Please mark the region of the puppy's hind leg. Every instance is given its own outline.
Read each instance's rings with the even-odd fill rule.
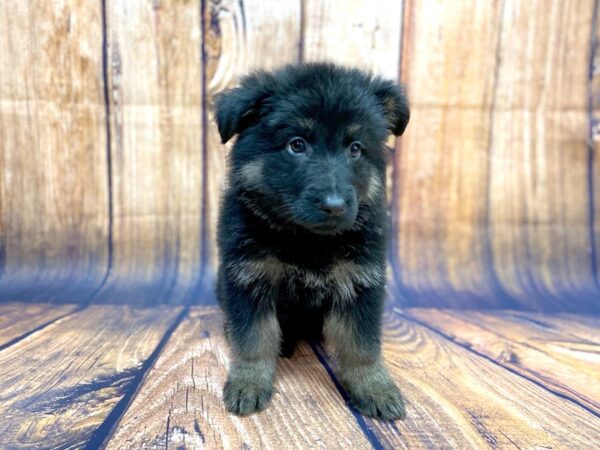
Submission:
[[[228,411],[240,415],[245,415],[262,410],[267,406],[272,395],[276,364],[281,338],[281,331],[274,311],[248,311],[241,317],[229,316],[229,337],[232,360],[223,393],[225,405]]]
[[[403,397],[383,364],[380,353],[380,333],[383,298],[383,286],[370,289],[366,289],[360,293],[356,303],[348,307],[334,308],[326,318],[324,326],[325,339],[332,344],[337,357],[341,382],[348,391],[352,402],[358,410],[368,416],[389,420],[402,419],[406,416]]]

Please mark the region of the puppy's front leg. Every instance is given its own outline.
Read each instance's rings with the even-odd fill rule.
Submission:
[[[281,336],[281,330],[275,312],[271,310],[245,311],[242,318],[235,314],[228,318],[228,334],[230,342],[232,359],[227,380],[224,387],[224,400],[227,410],[235,414],[246,415],[264,409],[271,398],[277,358],[279,351]]]
[[[383,289],[380,287],[363,291],[354,305],[335,309],[327,317],[324,326],[325,339],[332,344],[338,360],[340,379],[349,393],[352,402],[358,410],[370,417],[378,417],[386,420],[403,419],[405,415],[405,408],[401,393],[391,378],[381,359],[380,348],[380,336]]]

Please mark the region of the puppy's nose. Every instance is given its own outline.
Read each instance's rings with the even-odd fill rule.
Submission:
[[[344,200],[341,196],[337,195],[330,195],[326,197],[321,206],[321,209],[329,215],[332,216],[339,216],[343,214],[346,209],[346,205]]]

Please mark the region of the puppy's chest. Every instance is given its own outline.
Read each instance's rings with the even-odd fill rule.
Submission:
[[[297,301],[308,302],[315,305],[319,305],[327,301],[338,303],[350,302],[355,299],[360,288],[374,287],[385,280],[385,269],[381,263],[346,258],[339,256],[328,261],[324,258],[315,258],[311,261],[299,261],[295,259],[287,259],[284,254],[245,259],[230,266],[228,271],[234,282],[248,290],[255,297],[273,296],[276,301],[292,302]]]

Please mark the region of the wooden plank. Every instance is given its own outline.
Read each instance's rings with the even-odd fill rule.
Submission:
[[[222,315],[213,308],[194,308],[174,334],[146,379],[106,448],[119,449],[168,447],[209,448],[371,448],[331,381],[326,371],[307,345],[302,345],[291,360],[281,358],[275,384],[275,393],[272,402],[264,412],[241,418],[226,413],[222,399],[222,387],[226,377],[226,367],[229,362],[226,343],[222,333]]]
[[[0,347],[21,336],[32,331],[38,327],[51,322],[75,310],[78,306],[73,304],[67,305],[16,303],[2,303],[0,306]]]
[[[600,419],[582,408],[549,392],[541,387],[506,369],[467,350],[410,320],[403,318],[395,311],[385,316],[383,354],[392,375],[402,390],[407,400],[407,419],[403,422],[397,422],[392,426],[375,421],[368,421],[385,447],[394,448],[569,448],[588,448],[590,443],[600,441]]]
[[[485,194],[488,177],[488,136],[491,125],[490,112],[493,107],[496,58],[501,17],[500,2],[437,2],[429,0],[406,1],[404,20],[404,37],[402,55],[402,81],[407,84],[411,108],[411,123],[397,150],[400,154],[394,159],[398,202],[393,211],[397,234],[396,245],[399,261],[396,272],[402,292],[411,304],[428,305],[463,306],[485,298],[487,304],[496,302],[496,283],[488,262],[485,227],[487,208]]]
[[[558,313],[554,314],[523,311],[516,311],[503,311],[502,313],[508,316],[513,320],[521,321],[528,324],[533,327],[539,327],[552,330],[565,336],[570,336],[576,339],[600,344],[600,316],[596,316],[568,313]]]
[[[304,0],[303,5],[303,61],[321,61],[325,60],[353,67],[358,67],[390,79],[398,79],[401,36],[402,1],[392,0],[378,1],[376,7],[367,2],[349,2],[341,0]]]
[[[589,69],[589,83],[588,100],[589,104],[588,119],[591,138],[590,149],[590,172],[589,176],[591,196],[590,209],[593,214],[592,219],[592,233],[594,244],[592,257],[595,258],[595,273],[596,283],[600,288],[600,3],[596,0],[593,14],[589,50],[589,56],[590,60]]]
[[[157,2],[135,1],[108,1],[106,5],[109,72],[112,177],[113,185],[113,261],[106,287],[95,300],[102,303],[125,297],[131,302],[151,303],[164,302],[183,302],[188,291],[198,286],[201,271],[202,153],[202,81],[200,0],[181,2],[168,0]]]
[[[204,44],[206,79],[205,77],[207,99],[205,105],[206,122],[205,126],[206,178],[207,186],[205,211],[208,230],[207,237],[210,268],[215,272],[217,261],[216,238],[216,226],[220,200],[225,181],[227,152],[231,145],[227,147],[222,145],[214,119],[212,104],[212,97],[222,90],[236,85],[240,77],[253,70],[262,69],[270,70],[285,64],[299,61],[300,33],[300,2],[293,0],[211,0],[205,2],[204,19]]]
[[[580,339],[564,330],[558,330],[546,321],[524,320],[509,313],[466,311],[458,312],[427,309],[409,309],[409,315],[444,333],[460,344],[465,345],[505,366],[545,386],[549,389],[572,399],[600,415],[600,329],[596,330],[596,342]]]
[[[55,324],[0,352],[0,416],[0,448],[81,448],[129,388],[133,389],[131,383],[145,360],[153,351],[178,312],[178,308],[163,307],[148,309],[112,305],[108,306],[92,306]]]
[[[108,202],[105,116],[102,71],[102,28],[101,11],[97,3],[68,0],[0,3],[0,147],[0,274],[0,300],[34,299],[67,301],[89,296],[102,280],[107,266]]]
[[[508,293],[521,305],[530,309],[598,309],[598,289],[595,285],[590,254],[590,232],[589,149],[588,96],[589,54],[594,2],[589,0],[554,0],[545,2],[505,2],[498,70],[496,106],[494,112],[494,127],[491,134],[490,208],[492,260],[500,281]]]

